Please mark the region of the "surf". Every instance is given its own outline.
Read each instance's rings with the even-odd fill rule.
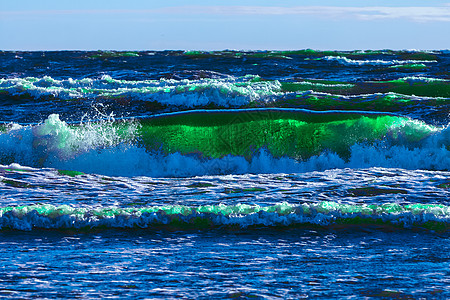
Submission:
[[[68,205],[55,206],[50,204],[7,207],[0,207],[0,230],[8,229],[29,231],[39,229],[69,229],[88,230],[113,228],[132,229],[175,229],[249,228],[258,227],[293,227],[301,225],[315,225],[327,228],[350,226],[368,227],[375,225],[409,229],[414,228],[444,232],[450,230],[450,207],[440,204],[413,204],[401,205],[393,203],[388,203],[380,205],[345,204],[326,201],[315,203],[303,203],[298,205],[283,203],[267,206],[241,204],[233,205],[211,205],[199,206],[177,205],[132,208],[108,207],[72,207]]]
[[[301,172],[345,167],[360,168],[377,166],[440,170],[450,170],[450,139],[448,126],[433,126],[420,121],[392,114],[380,113],[334,111],[320,112],[297,109],[261,109],[231,110],[201,110],[162,114],[145,118],[133,119],[94,121],[70,124],[62,121],[57,114],[52,115],[43,123],[35,125],[4,125],[0,135],[0,164],[6,165],[16,163],[31,167],[48,167],[67,170],[111,175],[188,176],[215,174],[233,174],[283,172]]]

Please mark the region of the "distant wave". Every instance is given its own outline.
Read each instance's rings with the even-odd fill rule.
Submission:
[[[382,65],[387,65],[385,66],[393,65],[412,64],[416,64],[423,63],[421,64],[433,63],[437,63],[437,61],[435,60],[395,60],[397,59],[389,60],[379,60],[381,59],[373,60],[356,60],[345,57],[337,56],[326,56],[320,59],[327,61],[335,61],[342,64],[347,65],[359,65],[357,66],[366,65],[375,65],[373,66]]]

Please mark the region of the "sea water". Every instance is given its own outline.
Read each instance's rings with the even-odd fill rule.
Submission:
[[[313,298],[450,298],[450,127],[449,51],[297,51],[236,51],[92,52],[70,51],[48,52],[0,52],[0,296],[7,298]]]

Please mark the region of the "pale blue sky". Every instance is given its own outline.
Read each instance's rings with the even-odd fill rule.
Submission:
[[[450,0],[325,0],[293,0],[279,1],[257,0],[212,0],[208,1],[190,0],[79,0],[75,1],[55,0],[22,0],[6,1],[0,0],[0,50],[161,50],[168,49],[191,50],[211,50],[234,49],[243,50],[330,49],[342,50],[365,49],[450,49]]]

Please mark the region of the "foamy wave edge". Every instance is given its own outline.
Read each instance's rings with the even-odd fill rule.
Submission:
[[[5,79],[0,78],[0,92],[7,93],[17,96],[25,95],[37,99],[49,97],[63,100],[84,99],[115,99],[123,97],[144,101],[156,101],[164,105],[170,105],[190,107],[214,104],[227,107],[245,105],[252,101],[270,101],[272,97],[281,94],[281,85],[279,81],[260,81],[258,76],[252,75],[222,79],[177,80],[171,79],[131,81],[114,79],[108,75],[104,75],[100,78],[68,79],[58,80],[49,76]]]
[[[344,225],[356,225],[363,226],[370,225],[391,226],[408,229],[415,228],[422,228],[431,230],[448,231],[450,227],[450,206],[435,204],[414,204],[402,205],[394,203],[388,203],[380,205],[353,204],[343,204],[332,202],[304,203],[296,205],[285,202],[266,207],[245,204],[231,205],[184,206],[180,205],[170,206],[159,206],[136,208],[122,208],[113,206],[105,207],[85,207],[77,208],[66,205],[56,206],[46,204],[0,208],[0,229],[9,229],[29,231],[36,229],[89,229],[108,228],[124,229],[135,228],[149,229],[172,228],[186,229],[219,228],[226,227],[237,228],[262,227],[289,227],[299,225],[335,226]]]

